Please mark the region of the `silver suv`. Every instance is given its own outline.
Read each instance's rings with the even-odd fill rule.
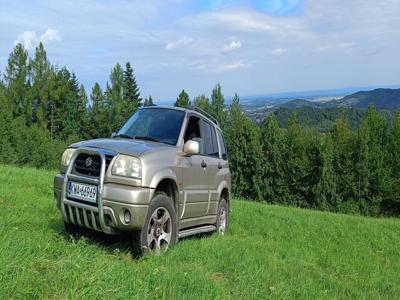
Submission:
[[[62,155],[60,173],[54,177],[54,190],[57,206],[61,211],[67,233],[75,233],[81,226],[108,234],[119,234],[125,232],[134,232],[136,249],[158,252],[172,246],[182,237],[216,230],[222,234],[228,230],[229,220],[228,214],[231,196],[231,175],[228,167],[227,152],[222,133],[216,121],[210,116],[202,111],[170,107],[141,107],[112,138],[90,140],[72,144]]]

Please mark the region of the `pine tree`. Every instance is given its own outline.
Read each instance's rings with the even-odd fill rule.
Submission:
[[[193,100],[193,102],[195,107],[197,107],[203,110],[208,113],[212,114],[212,111],[210,103],[209,98],[203,94],[198,96]]]
[[[388,158],[387,147],[387,126],[386,119],[376,111],[374,107],[369,107],[359,131],[358,144],[359,154],[358,152],[357,163],[359,175],[359,193],[363,212],[367,214],[377,215],[388,188],[387,184],[388,182],[389,168],[387,164],[387,156]]]
[[[359,208],[363,214],[368,214],[368,204],[370,184],[370,169],[369,162],[370,164],[369,150],[369,146],[370,134],[368,124],[364,122],[358,131],[357,138],[356,147],[357,151],[356,153],[355,162],[357,173],[356,184],[357,182],[357,195]]]
[[[262,150],[260,140],[260,133],[258,127],[249,119],[244,115],[240,108],[239,97],[235,97],[229,111],[229,124],[226,135],[229,153],[229,158],[230,168],[232,172],[232,181],[233,193],[239,197],[244,197],[253,200],[262,200],[263,196],[262,189]]]
[[[339,211],[339,204],[336,187],[336,178],[333,167],[333,145],[331,137],[327,136],[324,140],[322,146],[321,144],[322,163],[319,174],[319,180],[316,187],[315,198],[316,196],[316,208],[323,210]]]
[[[105,101],[105,97],[100,85],[96,82],[92,89],[90,97],[91,101],[90,112],[90,134],[92,138],[106,137],[110,136],[111,129],[108,121],[110,116],[109,115],[109,111],[107,103]]]
[[[137,109],[137,108],[141,106],[141,101],[139,89],[134,75],[134,71],[129,62],[127,62],[126,67],[124,71],[123,86],[123,119],[127,120]]]
[[[10,135],[10,125],[12,121],[13,112],[10,104],[5,95],[6,89],[2,81],[0,79],[0,142],[0,163],[8,163],[12,162],[10,159],[10,155],[13,155],[14,151],[13,152],[12,145],[10,139],[12,139],[12,135]]]
[[[148,106],[155,106],[152,96],[150,95],[148,99]]]
[[[190,103],[189,95],[184,91],[186,90],[182,90],[182,91],[179,95],[174,105],[175,107],[179,107],[188,108],[191,106],[191,101]]]
[[[356,168],[354,160],[356,149],[355,140],[347,122],[342,118],[336,120],[330,132],[330,136],[332,141],[333,155],[333,168],[336,175],[336,186],[338,206],[343,202],[354,200],[358,198],[356,189],[357,185],[356,175]]]
[[[147,97],[146,97],[143,104],[144,107],[151,106],[155,106],[154,102],[153,101],[151,94],[148,99]]]
[[[21,116],[29,126],[32,122],[32,101],[30,91],[30,70],[28,58],[28,52],[24,48],[22,44],[17,44],[10,55],[6,69],[5,78],[7,86],[6,97],[13,109],[13,117],[17,117]]]
[[[127,118],[125,115],[127,112],[126,106],[124,106],[124,97],[123,92],[125,83],[124,82],[124,72],[120,64],[118,62],[111,71],[110,78],[110,83],[107,83],[107,86],[105,94],[106,96],[106,100],[110,108],[111,112],[111,117],[110,121],[111,125],[111,130],[116,131],[125,123]]]
[[[303,207],[307,207],[307,201],[314,202],[314,199],[308,199],[310,189],[309,188],[310,184],[307,180],[307,176],[309,172],[308,168],[309,164],[306,148],[306,131],[299,127],[295,111],[289,118],[285,141],[286,149],[285,147],[284,157],[286,173],[286,178],[290,194],[286,201],[287,204]]]
[[[89,127],[88,103],[88,98],[84,87],[82,83],[79,88],[78,94],[77,105],[77,122],[79,126],[79,136],[83,138],[85,138],[89,137],[88,133]]]
[[[279,127],[278,123],[274,114],[270,114],[266,119],[262,127],[262,138],[261,140],[263,149],[264,163],[263,177],[264,181],[263,188],[266,201],[273,203],[284,203],[288,196],[289,192],[286,180],[285,168],[283,155],[284,153],[284,138],[282,130]]]
[[[69,138],[74,138],[82,134],[80,131],[80,123],[82,119],[81,115],[82,109],[79,109],[80,104],[79,95],[79,84],[75,74],[71,74],[65,67],[57,71],[54,80],[52,84],[53,88],[51,96],[51,104],[49,108],[51,121],[50,122],[51,132],[52,138],[56,137],[66,141]]]
[[[63,112],[63,139],[66,140],[72,136],[79,136],[83,134],[80,130],[81,115],[82,111],[80,108],[79,82],[74,73],[73,72],[71,76],[67,70],[68,75],[66,75],[66,88],[67,88],[65,96],[66,97],[65,108]]]
[[[220,84],[219,83],[213,88],[211,98],[211,109],[213,113],[213,115],[218,121],[221,125],[223,130],[226,128],[224,128],[227,116],[224,105],[224,97],[222,93]]]
[[[48,120],[47,111],[49,105],[49,101],[51,101],[51,88],[50,84],[51,76],[53,75],[50,63],[47,58],[47,54],[42,43],[40,43],[36,49],[34,59],[30,62],[32,73],[32,83],[33,105],[33,122],[38,124],[42,128],[48,128],[48,124],[50,120]]]
[[[391,163],[390,175],[391,175],[389,184],[390,186],[388,195],[388,199],[394,202],[400,203],[400,112],[396,112],[394,115],[392,129],[390,135],[389,147],[390,151],[389,158],[388,158]]]

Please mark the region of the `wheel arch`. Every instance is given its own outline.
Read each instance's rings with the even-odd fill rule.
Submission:
[[[154,195],[158,193],[163,193],[165,194],[172,199],[176,212],[178,211],[178,203],[179,193],[177,184],[175,180],[175,178],[169,177],[164,177],[160,179],[160,181],[156,184]]]
[[[224,198],[226,201],[229,206],[230,201],[230,197],[228,188],[226,187],[225,187],[221,190],[220,197],[220,198]]]
[[[226,201],[229,208],[231,200],[231,195],[228,187],[226,183],[227,182],[222,182],[219,188],[219,201],[222,198],[224,198]]]

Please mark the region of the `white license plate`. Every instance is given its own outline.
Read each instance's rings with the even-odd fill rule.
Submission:
[[[67,189],[67,193],[68,197],[80,200],[96,203],[97,197],[97,186],[80,183],[69,181],[68,184]]]

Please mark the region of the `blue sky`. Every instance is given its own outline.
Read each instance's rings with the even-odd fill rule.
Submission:
[[[31,54],[39,41],[44,41],[51,61],[60,66],[66,66],[75,72],[88,91],[97,80],[104,87],[114,63],[130,61],[135,68],[135,72],[143,96],[151,95],[156,99],[175,99],[183,87],[192,97],[204,93],[208,95],[215,84],[220,81],[225,95],[248,95],[305,90],[316,90],[340,87],[399,84],[400,66],[399,54],[400,44],[400,0],[260,0],[159,0],[137,1],[120,0],[44,1],[12,1],[0,0],[0,70],[4,71],[8,56],[16,42],[23,42]]]

